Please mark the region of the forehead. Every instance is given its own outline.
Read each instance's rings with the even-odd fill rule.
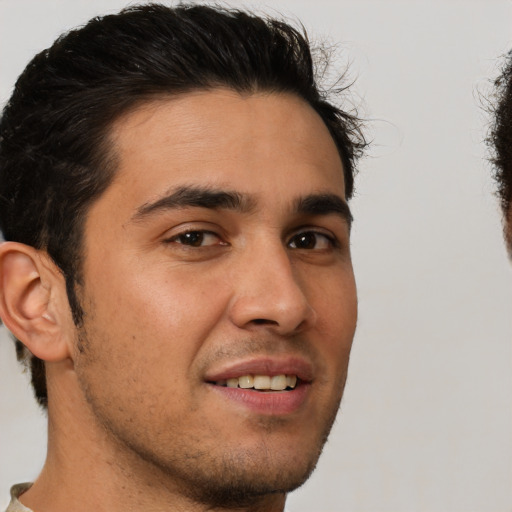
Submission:
[[[320,117],[305,101],[291,94],[259,93],[242,95],[229,89],[191,92],[148,102],[120,118],[113,126],[112,137],[119,168],[113,186],[122,187],[126,198],[138,202],[149,201],[173,188],[184,184],[199,183],[203,186],[227,187],[254,195],[266,194],[285,186],[289,192],[300,195],[315,189],[334,192],[344,197],[343,169],[337,149],[327,128]]]

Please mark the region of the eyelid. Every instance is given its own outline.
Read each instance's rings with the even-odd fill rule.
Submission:
[[[159,237],[161,239],[170,239],[188,232],[208,232],[216,235],[221,238],[225,238],[225,232],[217,223],[213,223],[207,220],[190,220],[188,221],[181,222],[162,231]]]
[[[221,235],[211,230],[203,229],[186,229],[166,238],[164,241],[167,243],[176,243],[180,245],[194,247],[207,247],[217,245],[228,245],[228,243],[223,239]],[[201,234],[205,237],[210,236],[216,238],[216,243],[208,243],[203,245],[195,246],[191,244],[187,244],[179,241],[179,238],[187,235],[188,234],[197,233]]]
[[[322,227],[317,225],[303,225],[293,229],[290,234],[288,238],[291,238],[299,234],[304,233],[313,233],[325,236],[329,238],[337,239],[338,237],[333,230],[326,227]]]

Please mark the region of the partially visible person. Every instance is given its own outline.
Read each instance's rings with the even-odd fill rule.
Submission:
[[[503,71],[495,83],[495,98],[493,108],[494,119],[489,141],[493,155],[493,161],[495,168],[495,177],[498,187],[498,192],[504,217],[504,230],[507,247],[510,256],[512,259],[512,51],[507,55]]]

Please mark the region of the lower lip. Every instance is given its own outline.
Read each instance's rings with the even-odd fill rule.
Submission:
[[[310,389],[310,384],[302,382],[295,389],[287,391],[276,391],[264,392],[247,389],[226,387],[209,384],[210,388],[227,400],[243,406],[253,412],[259,414],[275,416],[279,416],[291,414],[299,410],[306,400]]]

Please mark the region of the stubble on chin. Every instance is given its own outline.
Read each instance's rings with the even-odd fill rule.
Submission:
[[[340,381],[338,388],[339,394],[333,402],[322,426],[314,440],[306,446],[297,446],[295,454],[287,458],[278,453],[266,443],[264,437],[257,450],[244,450],[242,446],[230,452],[228,447],[219,456],[206,452],[190,453],[171,463],[164,463],[161,467],[162,471],[175,481],[180,481],[179,489],[192,502],[204,504],[212,509],[237,509],[261,506],[261,511],[270,510],[264,507],[267,499],[280,496],[284,499],[287,494],[295,490],[306,482],[314,470],[336,419],[344,388],[346,375]],[[273,432],[285,430],[285,421],[277,418],[267,418],[255,424],[254,428],[271,436]]]
[[[95,391],[97,383],[90,382],[91,377],[89,370],[99,364],[102,368],[108,353],[108,341],[92,329],[88,328],[92,314],[77,331],[78,367],[83,393],[98,423],[111,441],[119,457],[115,459],[119,469],[129,478],[145,481],[147,486],[168,487],[170,493],[177,492],[192,503],[200,503],[210,508],[236,509],[260,506],[262,511],[270,509],[268,500],[284,500],[286,494],[301,486],[310,476],[316,465],[336,417],[344,387],[346,374],[339,377],[337,384],[322,412],[323,420],[308,426],[318,431],[310,433],[309,442],[296,447],[296,452],[279,453],[275,443],[267,442],[274,436],[285,436],[291,420],[273,417],[256,420],[252,425],[252,434],[257,433],[260,440],[256,447],[247,445],[218,446],[221,433],[206,425],[195,440],[191,432],[185,445],[180,446],[182,439],[174,441],[157,432],[157,439],[150,439],[147,433],[134,431],[134,427],[143,429],[143,422],[120,416],[114,410],[119,411],[119,404],[100,402],[112,400],[109,396],[98,397]],[[262,342],[261,347],[253,344],[251,351],[256,348],[268,350],[267,344]],[[225,358],[226,354],[218,354],[219,359]],[[211,439],[206,444],[203,435]],[[117,361],[111,361],[114,370]],[[169,445],[173,445],[170,453]]]

